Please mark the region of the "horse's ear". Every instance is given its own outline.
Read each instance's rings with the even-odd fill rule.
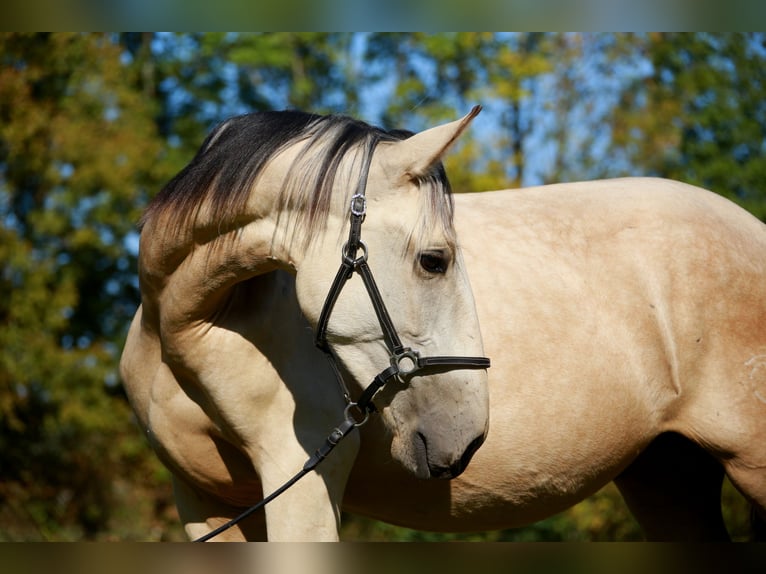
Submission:
[[[382,150],[386,164],[404,173],[408,178],[417,179],[427,174],[433,165],[437,162],[464,131],[481,110],[481,106],[477,105],[465,116],[461,119],[420,132],[406,139],[387,146]]]

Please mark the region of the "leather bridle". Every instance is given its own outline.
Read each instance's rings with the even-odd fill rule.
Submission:
[[[367,203],[365,194],[369,169],[376,140],[369,145],[356,194],[352,196],[350,204],[350,229],[348,239],[342,248],[342,262],[324,302],[317,326],[314,344],[328,356],[343,389],[349,406],[358,408],[365,417],[377,409],[371,400],[389,381],[396,379],[403,383],[414,376],[463,369],[486,369],[490,367],[490,359],[485,357],[449,356],[422,357],[418,350],[403,345],[380,293],[368,263],[368,248],[361,238],[361,229],[366,215]],[[337,360],[327,341],[328,322],[335,304],[344,286],[354,273],[358,273],[363,281],[378,319],[389,354],[390,365],[379,373],[356,401],[352,401],[337,364]]]

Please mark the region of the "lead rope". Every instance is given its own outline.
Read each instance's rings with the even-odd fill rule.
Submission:
[[[362,425],[367,419],[366,415],[362,422],[357,422],[350,414],[350,405],[344,410],[345,420],[329,434],[324,443],[306,462],[301,470],[289,480],[268,496],[256,504],[250,507],[239,515],[207,534],[194,540],[193,542],[206,542],[232,527],[257,511],[276,498],[317,467],[338,444],[356,428]]]
[[[373,406],[360,410],[365,418],[358,422],[351,416],[350,410],[358,405],[352,402],[344,381],[331,350],[324,339],[325,332],[329,315],[344,284],[351,276],[360,261],[367,258],[367,250],[360,238],[362,222],[366,213],[366,199],[364,193],[373,152],[378,142],[377,137],[372,137],[368,142],[366,153],[357,192],[351,199],[351,221],[349,240],[343,248],[343,263],[336,276],[322,310],[318,324],[316,343],[327,355],[336,377],[344,393],[347,405],[344,411],[344,421],[329,434],[324,443],[306,462],[301,470],[271,494],[239,515],[207,534],[194,540],[194,542],[205,542],[215,537],[264,507],[295,484],[304,476],[317,467],[338,444],[356,428],[362,425],[368,420],[370,412],[374,410]],[[354,258],[359,248],[363,249],[363,256],[358,260]],[[385,381],[375,385],[375,380],[372,385],[378,390]]]

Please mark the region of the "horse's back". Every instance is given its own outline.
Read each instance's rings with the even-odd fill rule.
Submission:
[[[482,290],[508,289],[509,307],[538,307],[538,319],[561,320],[561,336],[568,340],[570,328],[583,329],[584,323],[562,323],[567,317],[583,319],[589,314],[637,331],[650,322],[654,327],[645,335],[659,335],[670,361],[672,390],[711,405],[732,402],[731,390],[741,387],[741,381],[763,378],[761,389],[751,388],[747,411],[764,414],[766,389],[766,316],[766,226],[740,207],[716,194],[675,181],[647,178],[626,178],[485,193],[474,197],[458,197],[458,226],[479,307],[486,301],[493,305],[495,313],[485,309],[482,325],[489,346],[514,327],[497,320],[497,295],[483,296]],[[486,262],[503,265],[507,282],[493,281],[489,276],[496,274]],[[503,236],[502,242],[485,239]],[[554,304],[554,311],[542,308]]]
[[[478,454],[473,470],[479,470],[482,459],[515,459],[506,470],[512,478],[502,488],[529,489],[530,499],[542,488],[564,498],[582,487],[568,478],[589,472],[596,482],[617,473],[662,432],[676,432],[695,440],[725,464],[730,476],[744,491],[766,503],[764,468],[766,464],[766,254],[766,227],[749,213],[716,194],[675,181],[634,178],[557,185],[456,196],[457,227],[477,303],[487,354],[492,358],[491,383],[492,424],[488,441]],[[471,476],[471,466],[467,476],[478,483],[486,477]]]

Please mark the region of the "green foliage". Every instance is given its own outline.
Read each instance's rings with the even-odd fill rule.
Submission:
[[[645,169],[647,173],[681,180],[713,190],[741,204],[760,218],[766,218],[764,183],[766,179],[766,99],[766,53],[763,34],[730,33],[726,34],[653,34],[645,38],[633,38],[645,51],[652,66],[652,73],[638,81],[624,92],[620,107],[615,108],[616,142],[627,149],[633,166]]]
[[[135,260],[126,252],[123,240],[133,227],[152,185],[160,143],[154,132],[150,106],[130,86],[130,71],[121,68],[119,49],[105,36],[70,34],[0,34],[0,214],[2,225],[0,229],[0,318],[0,454],[3,539],[51,539],[94,538],[108,528],[113,497],[112,480],[132,478],[136,451],[130,410],[120,391],[116,372],[120,341],[135,307]]]
[[[384,126],[417,130],[462,114],[477,102],[486,106],[471,133],[446,160],[456,192],[625,174],[655,174],[699,184],[736,199],[761,218],[766,217],[764,143],[766,136],[764,36],[755,34],[584,34],[463,32],[445,34],[399,33],[118,34],[0,34],[0,540],[182,539],[167,474],[138,432],[116,373],[124,335],[139,299],[135,271],[136,221],[150,198],[189,159],[212,125],[231,115],[254,110],[292,108],[357,115]],[[345,521],[344,538],[416,540],[634,540],[641,536],[613,486],[565,512],[523,529],[465,535],[445,535],[410,531],[353,517]],[[724,491],[725,515],[734,535],[742,539],[746,528],[746,507],[728,483]]]

